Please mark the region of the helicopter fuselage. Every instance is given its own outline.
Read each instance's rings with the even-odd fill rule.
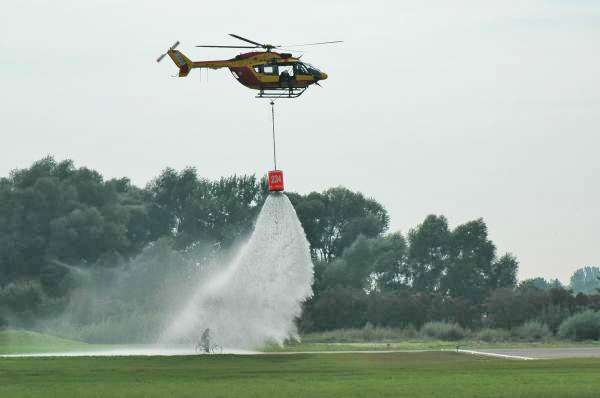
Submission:
[[[269,51],[261,52],[252,52],[241,54],[230,60],[200,61],[191,61],[178,50],[169,50],[167,53],[173,61],[179,68],[179,77],[186,77],[193,68],[208,68],[213,69],[228,68],[236,79],[245,86],[252,89],[260,90],[261,94],[265,90],[303,89],[321,80],[327,79],[327,74],[289,54]]]

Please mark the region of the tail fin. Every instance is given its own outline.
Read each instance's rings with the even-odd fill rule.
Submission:
[[[168,50],[168,54],[173,61],[179,68],[179,77],[184,77],[188,75],[192,67],[192,61],[189,59],[178,50]]]

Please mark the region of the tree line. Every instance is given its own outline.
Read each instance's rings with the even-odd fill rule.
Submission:
[[[150,255],[148,250],[168,251],[186,264],[185,255],[199,245],[225,251],[250,234],[253,224],[268,193],[265,180],[250,176],[233,176],[213,181],[200,177],[194,167],[178,171],[168,168],[143,188],[136,187],[126,178],[105,180],[99,172],[83,167],[78,168],[69,160],[59,162],[47,156],[26,169],[16,170],[0,180],[0,324],[26,326],[34,320],[63,312],[82,287],[80,275],[83,271],[110,270],[130,262],[143,271],[141,257]],[[301,194],[287,193],[305,230],[315,266],[314,297],[307,302],[299,326],[304,331],[364,326],[365,322],[385,326],[421,325],[430,320],[450,320],[471,327],[486,325],[507,327],[533,319],[544,319],[550,326],[581,308],[600,308],[597,292],[599,271],[594,266],[581,269],[573,274],[571,290],[554,281],[538,278],[517,284],[518,260],[511,254],[498,255],[482,218],[451,228],[443,215],[431,215],[406,234],[388,231],[389,217],[384,207],[375,200],[342,187],[335,187],[320,193]],[[167,268],[170,274],[189,273],[191,267]],[[160,295],[160,283],[155,290],[143,291],[139,295]],[[159,261],[153,260],[154,273]]]

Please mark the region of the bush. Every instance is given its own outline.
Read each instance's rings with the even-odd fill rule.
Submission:
[[[574,315],[568,318],[560,325],[558,334],[561,338],[575,340],[598,340],[600,337],[600,312],[596,312],[589,310]]]
[[[362,329],[362,339],[365,341],[371,341],[375,339],[376,338],[375,327],[369,322],[368,321]]]
[[[14,326],[28,328],[33,326],[40,317],[45,315],[41,310],[46,302],[46,298],[38,281],[32,280],[24,281],[12,282],[0,288],[0,311],[2,311],[4,318],[9,319]]]
[[[359,329],[355,328],[341,329],[319,332],[314,332],[303,335],[302,342],[331,342],[335,343],[346,342],[371,341],[383,341],[396,340],[402,338],[413,338],[417,337],[417,333],[415,327],[411,325],[405,328],[394,328],[373,326],[368,322],[363,328]]]
[[[426,314],[422,305],[418,303],[416,294],[408,290],[400,290],[398,291],[373,293],[369,295],[367,314],[367,319],[370,323],[381,326],[387,326],[397,328],[407,327],[415,323],[420,324],[424,323]]]
[[[525,322],[522,326],[515,329],[515,334],[518,338],[529,341],[544,340],[552,336],[552,332],[550,330],[547,325],[539,321],[533,320]]]
[[[465,330],[461,326],[456,323],[441,321],[435,321],[433,322],[427,322],[421,329],[421,333],[429,337],[444,340],[455,341],[463,339],[465,336]]]
[[[545,324],[549,327],[553,334],[556,334],[561,323],[567,318],[571,315],[571,313],[568,308],[563,306],[550,304],[550,305],[544,307],[541,313],[538,318],[541,322]]]
[[[478,340],[486,342],[502,342],[510,340],[510,333],[504,329],[500,329],[484,328],[478,332],[476,336]]]
[[[416,327],[411,324],[406,327],[400,330],[400,335],[405,338],[416,338],[418,334]]]
[[[415,327],[411,325],[405,328],[376,327],[369,322],[368,321],[361,330],[361,335],[362,340],[367,341],[380,341],[392,339],[397,338],[415,338],[417,334]]]
[[[322,330],[332,330],[346,328],[359,328],[365,326],[368,302],[368,298],[362,289],[347,287],[336,286],[325,290],[319,295],[308,309],[310,318],[315,325]]]

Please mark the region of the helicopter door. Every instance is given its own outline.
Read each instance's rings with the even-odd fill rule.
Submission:
[[[281,64],[283,65],[279,65],[279,80],[281,85],[285,87],[292,86],[295,78],[294,68],[293,64]]]

